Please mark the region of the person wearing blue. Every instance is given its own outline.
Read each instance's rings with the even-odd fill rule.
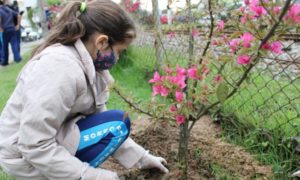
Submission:
[[[11,44],[12,49],[14,57],[14,61],[16,62],[20,62],[21,61],[21,57],[19,51],[17,35],[16,30],[18,30],[19,26],[15,26],[14,19],[19,18],[19,17],[18,13],[14,11],[7,6],[5,4],[0,6],[0,28],[3,33],[3,58],[0,65],[4,66],[8,65],[9,57],[9,44]]]

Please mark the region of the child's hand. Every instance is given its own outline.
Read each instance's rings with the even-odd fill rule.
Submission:
[[[161,171],[165,173],[169,173],[169,170],[163,165],[164,164],[162,163],[167,164],[166,160],[165,159],[161,157],[157,157],[152,155],[147,152],[139,161],[138,163],[138,167],[141,169],[156,168],[160,169]]]
[[[300,170],[296,171],[296,172],[292,174],[292,177],[300,177]]]

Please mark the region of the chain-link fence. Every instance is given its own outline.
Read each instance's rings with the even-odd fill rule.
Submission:
[[[298,36],[293,29],[294,38],[282,39],[283,54],[269,53],[260,55],[257,62],[241,85],[237,88],[237,92],[223,103],[210,111],[214,121],[221,123],[224,131],[224,136],[235,142],[244,146],[248,149],[260,154],[259,159],[263,162],[268,163],[277,162],[275,166],[273,163],[274,173],[280,174],[280,177],[287,177],[288,172],[295,170],[299,165],[300,141],[300,64],[300,45]],[[141,57],[145,61],[152,62],[155,70],[159,65],[158,61],[163,61],[162,65],[173,65],[178,64],[187,67],[191,53],[193,58],[197,63],[202,54],[208,42],[209,26],[203,29],[196,27],[190,30],[187,22],[181,19],[188,19],[186,14],[181,13],[176,17],[179,22],[177,25],[161,25],[162,32],[149,24],[145,25],[145,21],[137,20],[139,28],[138,36],[133,45],[138,48],[139,56],[133,61],[139,61]],[[234,82],[236,82],[240,79],[241,73],[234,65],[223,69],[221,73],[229,84],[233,84],[231,89],[235,88]],[[205,60],[215,61],[214,66],[211,66],[211,71],[218,71],[223,65],[216,59],[211,58]],[[215,47],[210,56],[214,58],[214,54],[222,54],[224,49]],[[156,54],[158,50],[162,51],[163,59],[157,59]],[[155,49],[156,43],[160,43],[162,49]],[[163,24],[162,15],[159,18]],[[148,19],[154,17],[149,14]],[[212,40],[210,46],[215,45]],[[229,31],[224,35],[230,35]],[[193,34],[193,38],[189,35],[191,33]],[[160,35],[158,39],[155,38]]]

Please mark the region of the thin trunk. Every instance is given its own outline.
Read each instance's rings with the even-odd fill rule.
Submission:
[[[187,180],[188,178],[187,174],[188,170],[188,145],[189,137],[188,124],[189,124],[187,120],[185,123],[180,126],[180,137],[179,141],[178,158],[182,174],[180,179],[183,180]]]
[[[157,62],[156,67],[157,70],[161,68],[159,67],[163,67],[164,64],[163,59],[163,49],[161,40],[162,36],[161,28],[160,23],[160,16],[158,6],[158,0],[152,0],[153,14],[155,22],[155,28],[154,26],[155,33],[154,31],[155,41],[156,58]]]

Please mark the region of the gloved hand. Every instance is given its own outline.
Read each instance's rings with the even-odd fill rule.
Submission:
[[[95,168],[89,167],[86,171],[82,177],[82,180],[119,180],[119,178],[117,174],[117,173],[107,170],[98,168]]]
[[[300,170],[296,171],[296,172],[292,174],[292,177],[300,177]]]
[[[161,157],[157,157],[150,154],[148,153],[150,152],[146,151],[145,155],[139,160],[136,166],[140,169],[157,168],[161,170],[161,171],[165,173],[169,173],[169,171],[162,163],[167,164],[166,160],[165,159]]]

